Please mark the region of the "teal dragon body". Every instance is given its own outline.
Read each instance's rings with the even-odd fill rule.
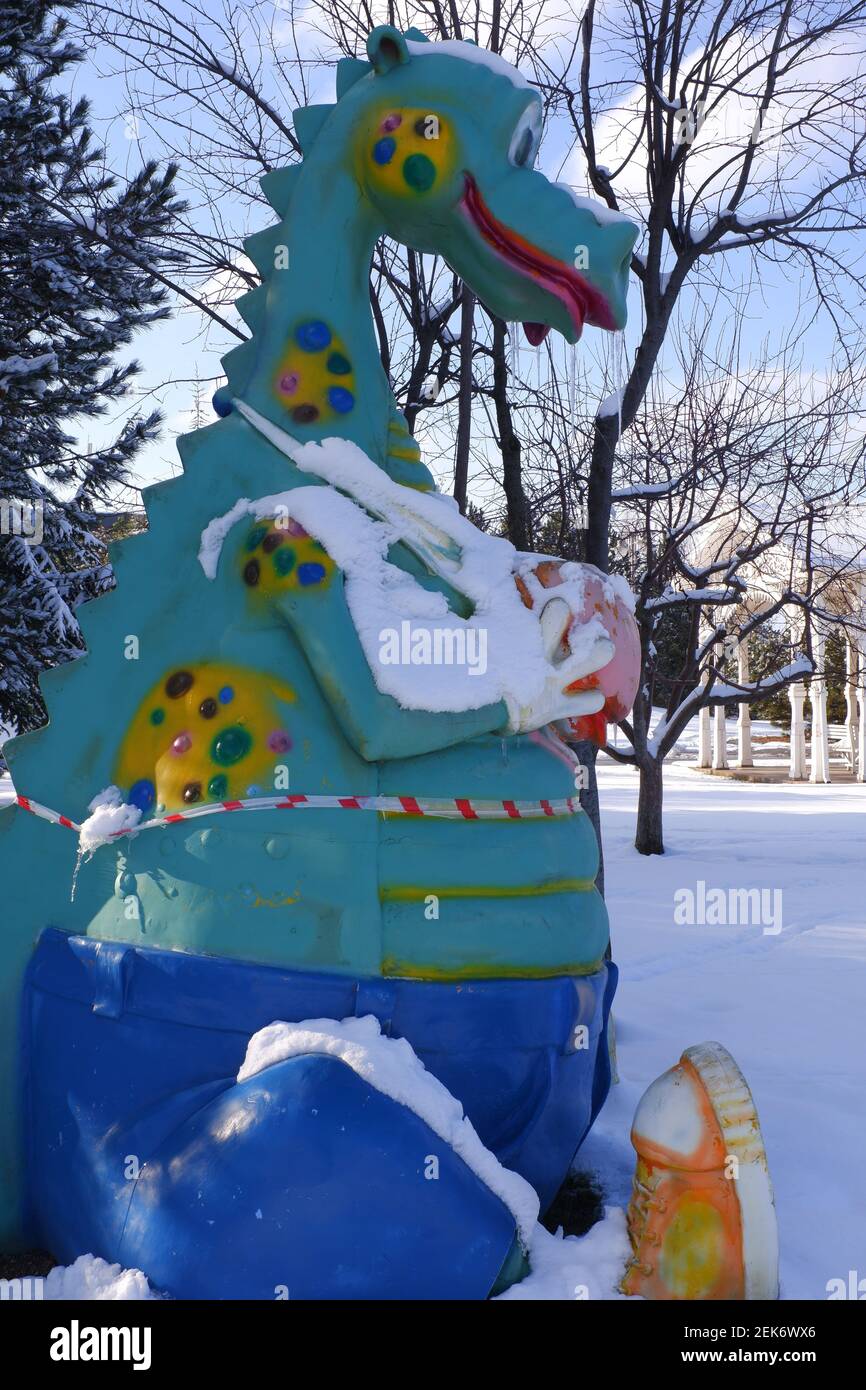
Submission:
[[[6,746],[18,795],[84,823],[93,796],[113,785],[137,826],[161,825],[97,845],[76,876],[76,836],[13,807],[0,814],[5,913],[0,955],[3,1007],[0,1084],[0,1241],[40,1238],[63,1245],[44,1177],[28,1197],[24,1173],[36,1142],[14,1097],[34,1080],[39,1010],[20,1001],[42,988],[33,946],[46,928],[74,943],[91,976],[121,971],[121,1015],[138,961],[215,958],[325,982],[330,977],[402,990],[409,981],[446,992],[566,984],[572,992],[605,972],[608,918],[594,884],[598,858],[593,828],[575,804],[575,762],[549,726],[602,708],[594,673],[610,664],[619,629],[627,646],[630,619],[596,576],[606,632],[568,600],[580,578],[477,533],[436,490],[382,370],[368,304],[369,257],[381,234],[444,257],[497,315],[525,322],[534,341],[552,326],[574,342],[584,323],[621,327],[634,227],[548,181],[532,167],[540,132],[540,99],[505,62],[462,43],[433,44],[384,27],[369,36],[369,62],[342,60],[336,103],[295,113],[303,161],[262,181],[281,222],[246,242],[264,283],[238,303],[252,337],[225,358],[227,381],[214,402],[222,419],[180,439],[184,476],[147,490],[149,533],[113,548],[117,589],[82,613],[88,654],[43,678],[51,724]],[[453,698],[425,700],[423,674],[412,688],[376,654],[376,605],[392,584],[442,629],[489,638],[487,679],[454,672]],[[75,1234],[115,1257],[137,1258],[104,1235]],[[585,1088],[598,1085],[599,1013]],[[85,1205],[100,1164],[82,1160]],[[399,810],[364,809],[366,798],[400,798]],[[314,797],[345,799],[346,805],[301,806]],[[259,809],[215,814],[243,802]]]

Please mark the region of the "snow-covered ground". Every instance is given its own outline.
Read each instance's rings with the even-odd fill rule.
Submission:
[[[606,881],[614,954],[622,976],[614,1007],[620,1080],[581,1153],[579,1166],[597,1169],[611,1204],[626,1204],[634,1159],[627,1135],[635,1106],[645,1086],[690,1044],[711,1038],[727,1046],[742,1067],[757,1102],[775,1189],[780,1232],[782,1297],[825,1299],[827,1282],[856,1270],[866,1278],[866,1208],[862,1180],[866,1167],[866,786],[760,785],[707,777],[680,763],[668,767],[665,778],[665,857],[643,858],[633,850],[637,774],[604,758],[599,765],[606,858]],[[781,889],[782,929],[776,935],[755,926],[677,925],[674,915],[677,890],[696,891],[699,880],[709,889]]]
[[[862,1196],[866,1160],[864,1006],[866,999],[866,789],[861,785],[759,785],[703,776],[681,761],[667,767],[665,782],[665,857],[643,858],[632,849],[638,776],[604,758],[599,765],[605,837],[607,892],[615,957],[622,975],[615,1008],[619,1080],[580,1155],[578,1166],[597,1172],[610,1205],[607,1219],[582,1239],[557,1240],[537,1226],[533,1247],[534,1275],[505,1298],[612,1298],[626,1243],[622,1210],[627,1204],[634,1162],[627,1132],[642,1089],[693,1043],[713,1038],[728,1047],[743,1068],[757,1101],[774,1182],[780,1231],[783,1298],[825,1299],[829,1280],[866,1277],[866,1208]],[[688,889],[698,899],[703,891],[764,889],[771,916],[752,925],[681,925],[675,918],[676,895]],[[82,1261],[71,1274],[53,1273],[55,1297],[74,1286],[78,1296],[136,1298],[148,1292],[140,1275]]]

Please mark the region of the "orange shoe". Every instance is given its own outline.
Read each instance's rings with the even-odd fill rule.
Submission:
[[[778,1298],[778,1240],[772,1188],[756,1109],[748,1085],[731,1055],[718,1043],[708,1042],[686,1049],[679,1063],[652,1083],[637,1106],[631,1137],[638,1156],[627,1224],[633,1252],[621,1284],[622,1292],[655,1300],[770,1300]]]

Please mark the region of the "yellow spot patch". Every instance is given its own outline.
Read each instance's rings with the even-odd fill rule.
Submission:
[[[329,587],[336,568],[322,545],[291,518],[267,518],[256,523],[249,531],[243,543],[239,558],[239,568],[243,582],[251,592],[270,596],[293,590],[313,593]]]
[[[143,700],[125,735],[114,770],[114,779],[127,800],[140,807],[145,819],[161,807],[170,812],[199,804],[278,794],[276,770],[286,766],[292,745],[285,706],[295,701],[294,691],[276,678],[244,668],[220,663],[192,663],[168,671]]]

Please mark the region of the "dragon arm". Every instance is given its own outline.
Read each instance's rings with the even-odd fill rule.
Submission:
[[[346,602],[342,575],[338,572],[329,588],[313,593],[298,590],[280,595],[275,605],[295,636],[338,723],[357,752],[368,762],[415,756],[442,749],[486,733],[504,730],[509,720],[504,700],[469,711],[441,712],[403,709],[393,697],[378,691]]]

